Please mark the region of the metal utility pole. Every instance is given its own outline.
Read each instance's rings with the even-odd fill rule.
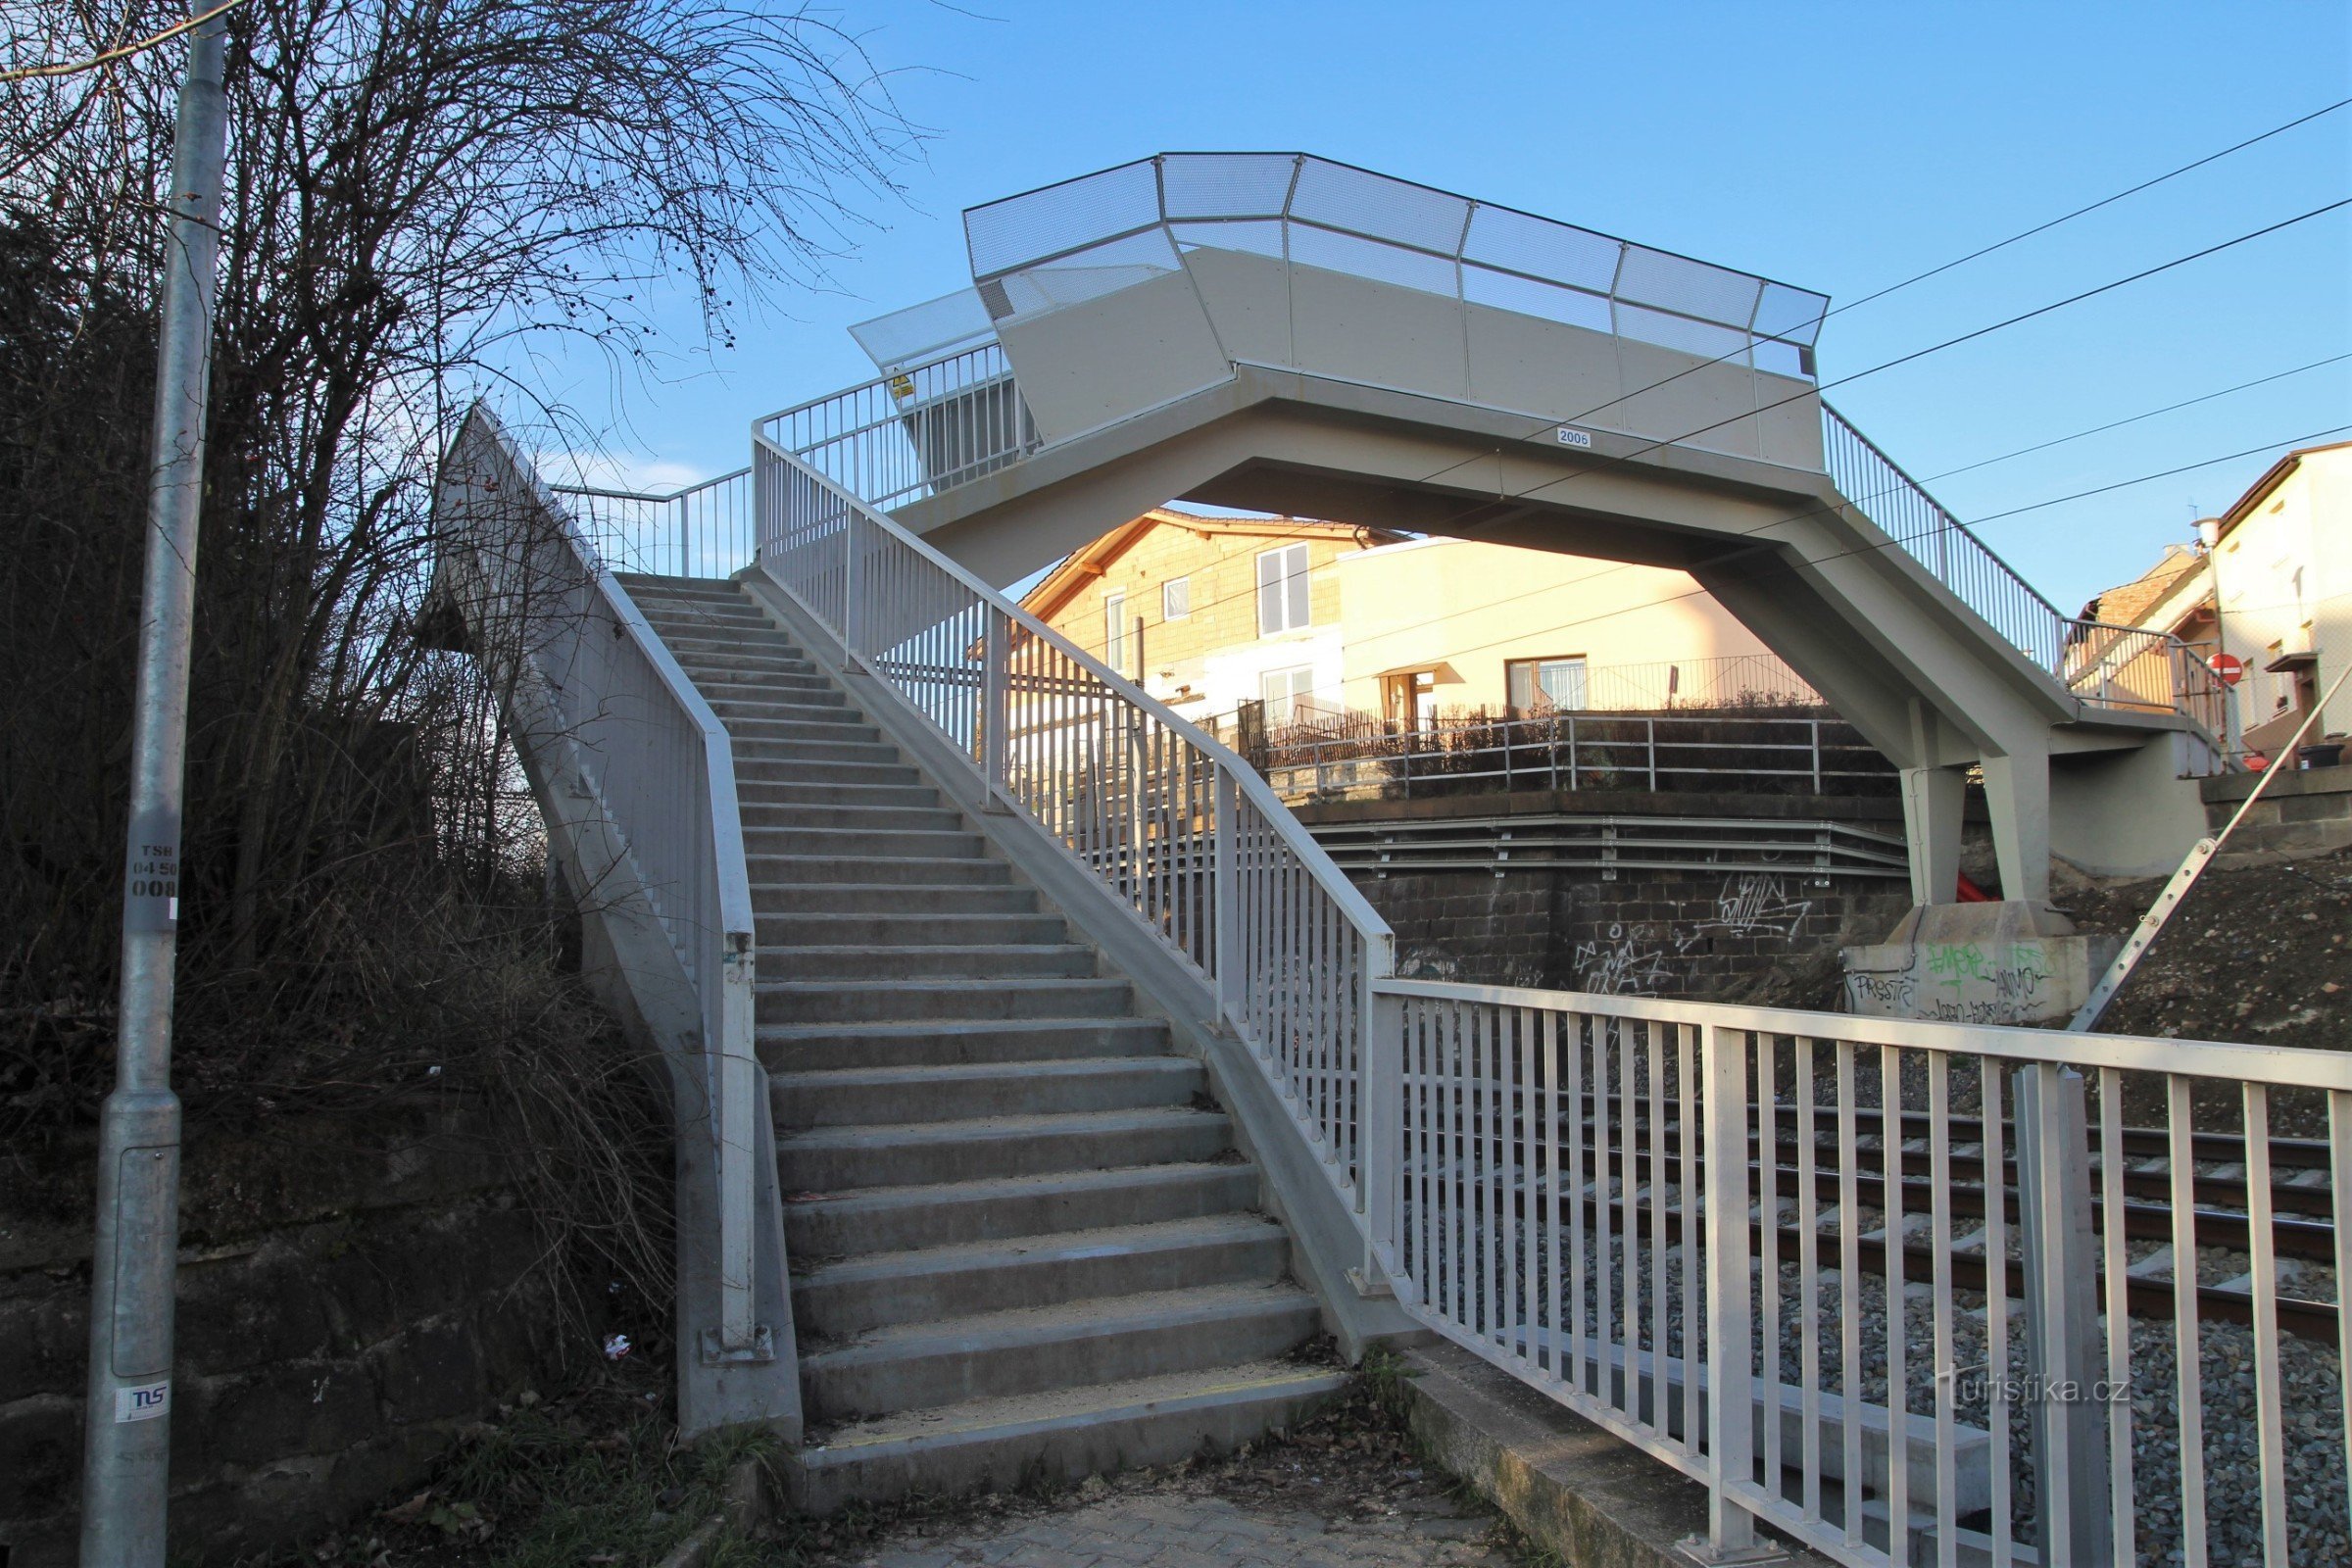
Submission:
[[[181,1111],[170,1076],[189,659],[224,154],[224,18],[216,15],[195,28],[176,115],[167,248],[133,735],[115,1085],[102,1114],[91,1312],[81,1546],[84,1568],[160,1568],[165,1556]]]

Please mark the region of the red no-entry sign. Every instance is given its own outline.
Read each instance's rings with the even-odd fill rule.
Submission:
[[[2209,661],[2209,667],[2214,675],[2226,686],[2234,686],[2241,681],[2244,670],[2243,662],[2239,657],[2226,653],[2216,653]]]

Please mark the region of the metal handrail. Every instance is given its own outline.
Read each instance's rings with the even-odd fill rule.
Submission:
[[[696,739],[707,821],[700,866],[646,863],[662,837],[660,823],[615,821],[645,896],[660,916],[698,998],[718,1201],[719,1348],[748,1351],[757,1341],[754,1215],[756,1184],[758,1082],[754,1050],[757,933],[730,735],[612,572],[576,516],[487,413],[477,410],[478,429],[492,440],[508,470],[507,481],[524,486],[543,514],[560,522],[557,535],[594,598],[586,616],[574,616],[575,638],[589,617],[609,617],[617,640],[651,674],[653,692]],[[652,746],[605,747],[592,782],[610,812],[615,776],[654,762]],[[575,657],[561,671],[537,670],[547,687],[598,713],[624,695],[614,691],[564,691],[580,664]],[[546,592],[543,584],[525,583],[517,590],[526,598]],[[542,650],[535,645],[524,653],[537,667]]]
[[[599,561],[621,569],[686,577],[724,578],[750,562],[754,532],[749,494],[749,466],[668,492],[640,492],[609,487],[550,485],[546,489],[573,504],[567,509]]]
[[[1711,1560],[1744,1561],[1762,1522],[1854,1568],[1927,1561],[2158,1561],[2238,1513],[2213,1559],[2287,1561],[2290,1495],[2296,1523],[2345,1520],[2342,1474],[2321,1445],[2352,1446],[2342,1367],[2287,1371],[2286,1336],[2340,1351],[2352,1313],[2291,1294],[2279,1271],[2282,1249],[2352,1266],[2352,1237],[2279,1222],[2274,1195],[2317,1191],[2352,1203],[2352,1060],[2327,1051],[2044,1030],[1396,978],[1378,982],[1378,1070],[1400,1111],[1369,1160],[1396,1176],[1373,1195],[1375,1245],[1406,1314],[1709,1490]],[[2248,1325],[2254,1398],[2207,1404],[2198,1347],[2228,1322]],[[2326,1137],[2292,1143],[2296,1182],[2274,1176],[2273,1095],[2323,1095]],[[2243,1107],[2230,1198],[2207,1185],[2230,1101]],[[2207,1444],[2258,1461],[2228,1498],[2208,1494]],[[2225,1287],[2200,1279],[2199,1249],[2225,1245],[2246,1253],[2243,1278]],[[2171,1242],[2170,1279],[2130,1249],[2139,1236]],[[1993,959],[2037,974],[2039,954]],[[1870,1289],[1904,1310],[1865,1310]],[[2033,1494],[2012,1479],[2031,1454]],[[2126,1127],[2126,1104],[2160,1125]]]
[[[1366,1107],[1357,1095],[1373,980],[1394,971],[1391,929],[1245,760],[766,434],[754,432],[762,573],[841,645],[843,665],[869,673],[889,698],[951,741],[997,808],[1025,814],[1104,884],[1146,928],[1212,987],[1216,1009],[1286,1098],[1332,1182],[1361,1209],[1356,1151]]]

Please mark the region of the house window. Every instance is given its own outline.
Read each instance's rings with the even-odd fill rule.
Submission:
[[[1587,707],[1587,662],[1582,656],[1506,662],[1506,701],[1510,709],[1521,713],[1548,710],[1577,710]]]
[[[1256,559],[1256,578],[1259,636],[1306,627],[1310,622],[1309,594],[1309,547],[1302,543],[1259,554]]]
[[[1104,602],[1105,633],[1105,662],[1115,670],[1124,671],[1126,653],[1126,633],[1125,593],[1119,592],[1106,595]]]
[[[1261,694],[1264,706],[1264,721],[1269,729],[1289,725],[1306,716],[1310,708],[1313,685],[1313,670],[1310,665],[1265,672],[1261,677]]]
[[[1170,621],[1188,617],[1190,611],[1189,576],[1172,579],[1162,585],[1162,621]]]

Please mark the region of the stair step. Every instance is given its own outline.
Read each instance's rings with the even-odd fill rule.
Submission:
[[[1231,1149],[1231,1129],[1223,1113],[1187,1108],[1159,1108],[1054,1115],[1006,1116],[956,1122],[815,1129],[778,1137],[779,1179],[786,1193],[822,1193],[856,1189],[926,1185],[1147,1164],[1211,1161]]]
[[[976,858],[959,859],[931,857],[858,857],[763,854],[755,852],[746,856],[753,881],[785,885],[831,884],[866,885],[892,883],[912,886],[967,885],[1008,885],[1010,868],[1004,862]]]
[[[855,1502],[881,1502],[912,1495],[945,1496],[979,1491],[1012,1491],[1041,1481],[1074,1483],[1093,1475],[1173,1464],[1203,1451],[1222,1454],[1301,1424],[1342,1394],[1348,1378],[1342,1371],[1269,1360],[895,1414],[834,1429],[821,1442],[786,1454],[779,1467],[789,1502],[800,1513],[824,1516]]]
[[[923,859],[976,859],[984,857],[985,841],[980,834],[961,827],[947,830],[914,828],[885,829],[823,826],[797,821],[789,826],[746,826],[746,851],[753,856],[863,857]]]
[[[696,683],[716,713],[754,718],[806,716],[818,721],[831,721],[855,715],[845,693],[829,684],[799,686],[764,683],[748,684],[700,679]]]
[[[705,679],[732,683],[782,683],[796,687],[805,682],[817,689],[837,690],[830,673],[811,661],[792,651],[734,649],[719,651],[679,649],[672,645],[672,652],[681,667],[701,681]]]
[[[721,661],[733,666],[759,659],[789,660],[809,672],[817,667],[804,658],[792,643],[774,630],[746,626],[740,629],[715,627],[661,632],[663,641],[683,664],[688,655],[704,661]]]
[[[1167,1026],[1155,1019],[1122,1017],[1074,1020],[1008,1020],[963,1021],[947,1027],[932,1021],[770,1026],[758,1031],[759,1054],[772,1071],[784,1072],[895,1067],[942,1067],[985,1063],[1146,1056],[1167,1052]]]
[[[1207,1090],[1202,1065],[1183,1056],[1091,1058],[940,1065],[841,1068],[779,1073],[770,1078],[771,1108],[777,1129],[969,1120],[973,1118],[1103,1111],[1188,1104]]]
[[[805,1406],[813,1420],[835,1420],[1212,1367],[1281,1355],[1314,1332],[1318,1315],[1313,1298],[1293,1284],[1248,1283],[1131,1295],[879,1328],[850,1345],[802,1354],[801,1370]]]
[[[758,972],[763,978],[779,980],[877,980],[894,977],[1092,978],[1098,976],[1098,960],[1093,949],[1070,943],[957,945],[918,943],[901,947],[877,945],[775,947],[761,951]]]
[[[736,747],[735,765],[739,791],[748,785],[846,788],[860,794],[869,786],[923,789],[934,803],[938,795],[916,768],[894,758],[869,761],[844,761],[808,756],[745,756],[743,747]]]
[[[780,913],[761,920],[762,952],[847,944],[879,949],[901,949],[935,945],[970,949],[993,943],[1010,945],[1057,945],[1069,942],[1068,925],[1059,915],[952,914],[923,911],[901,914],[850,915],[835,913]]]
[[[793,827],[841,830],[924,831],[966,831],[966,820],[959,811],[934,804],[912,806],[776,803],[748,799],[739,790],[739,810],[746,829]]]
[[[817,1266],[794,1280],[795,1328],[821,1340],[845,1340],[892,1325],[1106,1298],[1281,1279],[1290,1248],[1284,1231],[1262,1215],[1244,1212],[1052,1235],[968,1242],[916,1250],[862,1255]]]
[[[762,982],[756,987],[756,1018],[760,1023],[839,1022],[873,1020],[937,1020],[1098,1017],[1126,1015],[1134,1004],[1129,981],[1117,978],[969,978],[877,980],[873,981],[828,980]]]
[[[833,710],[831,717],[749,718],[720,715],[721,721],[738,750],[764,745],[784,745],[791,751],[779,755],[817,755],[853,760],[864,760],[858,755],[839,752],[840,747],[886,748],[894,755],[877,760],[895,760],[895,748],[887,748],[878,728],[846,709]]]
[[[745,769],[739,765],[737,785],[739,806],[800,810],[821,808],[849,810],[946,809],[937,791],[927,784],[844,784],[817,782],[784,782],[747,777]]]
[[[761,733],[738,734],[730,727],[733,753],[738,765],[767,763],[802,764],[826,762],[870,765],[891,765],[902,761],[895,746],[878,738],[868,739],[832,739],[808,733],[800,727],[752,724]]]
[[[859,914],[961,913],[1034,913],[1038,897],[1031,888],[1009,884],[975,884],[845,882],[788,883],[761,878],[756,865],[752,893],[761,942],[769,941],[770,916],[823,913]]]
[[[790,1200],[784,1206],[789,1254],[796,1257],[832,1257],[855,1251],[894,1251],[1111,1226],[1197,1218],[1251,1207],[1258,1199],[1256,1168],[1242,1162],[1181,1162],[851,1191]]]

